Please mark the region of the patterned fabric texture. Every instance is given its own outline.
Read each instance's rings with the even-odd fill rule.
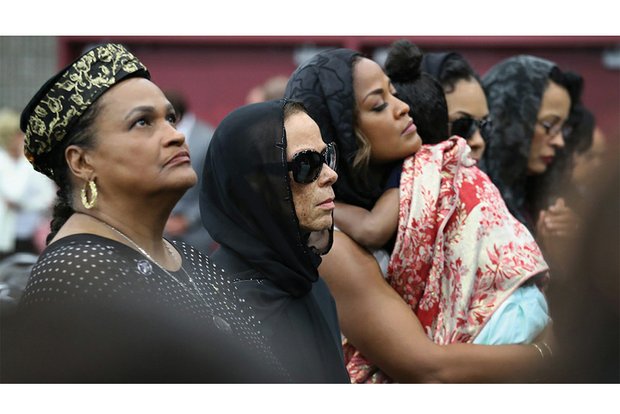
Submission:
[[[463,343],[472,342],[496,309],[521,285],[532,277],[548,270],[540,249],[525,226],[510,214],[499,192],[487,176],[468,160],[469,147],[463,138],[454,137],[435,146],[424,146],[416,155],[405,160],[400,183],[400,212],[397,238],[388,269],[388,282],[405,300],[416,314],[430,339],[438,344]],[[389,378],[369,362],[349,344],[345,342],[345,357],[352,382],[392,382]]]
[[[53,343],[63,348],[54,352],[54,359],[60,353],[65,364],[75,358],[93,369],[63,366],[69,371],[55,374],[43,366],[33,371],[44,375],[37,382],[45,382],[48,373],[55,383],[60,378],[70,382],[290,382],[289,375],[276,358],[261,332],[262,327],[253,310],[240,295],[236,285],[205,255],[183,242],[175,242],[175,246],[182,258],[182,267],[177,271],[165,271],[157,264],[130,247],[110,239],[90,234],[78,234],[65,237],[49,245],[34,266],[19,305],[22,311],[27,311],[50,324],[38,325],[33,336],[47,338],[47,331],[67,329],[79,338],[57,336]],[[162,347],[167,352],[165,361],[158,361],[159,368],[140,365],[157,354]],[[98,316],[90,324],[72,325],[82,319],[71,311]],[[103,332],[108,343],[90,342],[91,332]],[[46,311],[54,312],[58,319],[46,320]],[[202,367],[190,365],[190,361],[207,363]],[[78,355],[67,355],[66,349],[73,349]],[[125,370],[124,363],[137,371]],[[149,323],[142,321],[143,314],[147,316]],[[76,326],[89,329],[73,331]]]
[[[74,124],[99,97],[115,84],[128,77],[142,77],[150,79],[150,74],[144,65],[121,45],[115,44],[106,44],[90,50],[45,83],[28,104],[21,117],[21,129],[26,133],[25,148],[25,155],[37,170],[53,179],[52,171],[37,162],[38,158],[50,152],[57,143],[61,142]]]

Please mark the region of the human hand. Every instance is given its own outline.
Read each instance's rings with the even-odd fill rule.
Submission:
[[[563,199],[559,198],[554,205],[550,206],[547,210],[542,210],[536,225],[536,233],[537,239],[544,251],[545,257],[555,269],[564,269],[570,258],[575,239],[578,235],[581,227],[581,220],[573,210],[566,206]]]
[[[536,225],[537,235],[546,244],[553,239],[572,239],[577,235],[581,225],[581,220],[573,210],[565,204],[564,199],[559,198],[554,205],[550,206],[547,210],[542,210]]]

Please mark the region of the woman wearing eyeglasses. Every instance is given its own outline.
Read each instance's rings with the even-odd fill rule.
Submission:
[[[286,96],[303,102],[321,129],[323,137],[338,144],[339,178],[334,187],[336,198],[359,208],[370,209],[382,194],[393,167],[404,159],[400,181],[400,201],[396,244],[390,259],[386,283],[375,259],[367,249],[343,232],[334,232],[334,246],[323,259],[320,270],[336,300],[340,322],[345,338],[345,357],[352,382],[455,382],[514,381],[532,377],[551,355],[547,340],[529,345],[472,345],[499,306],[522,285],[548,269],[539,249],[526,229],[509,214],[497,190],[468,156],[470,150],[463,138],[455,137],[435,145],[423,146],[406,104],[394,95],[394,87],[379,65],[352,50],[337,49],[320,53],[298,68],[288,82]],[[508,330],[515,334],[540,332],[540,327]],[[511,343],[527,343],[531,339],[520,339]]]
[[[299,103],[280,100],[244,106],[229,114],[216,129],[206,157],[200,199],[201,214],[205,227],[221,247],[213,256],[215,263],[223,269],[242,296],[255,310],[256,319],[276,356],[289,373],[292,382],[309,383],[349,382],[340,345],[340,334],[335,305],[327,287],[317,273],[321,258],[332,246],[334,198],[333,185],[337,179],[335,146],[323,143],[319,128]]]
[[[494,126],[483,161],[483,168],[499,189],[512,214],[529,228],[540,242],[553,266],[556,247],[576,234],[579,219],[557,194],[562,188],[562,179],[568,178],[565,169],[572,154],[564,141],[570,133],[570,127],[567,123],[573,105],[578,101],[581,87],[581,76],[563,73],[553,62],[533,56],[521,55],[504,60],[490,69],[482,80],[488,98]]]

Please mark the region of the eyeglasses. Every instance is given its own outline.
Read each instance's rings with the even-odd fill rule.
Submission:
[[[563,137],[570,135],[572,131],[572,126],[565,123],[561,123],[555,122],[555,123],[548,121],[537,121],[537,124],[541,125],[545,131],[546,135],[550,137],[554,137],[561,132]]]
[[[311,183],[317,179],[322,169],[324,163],[328,165],[332,170],[336,170],[337,159],[336,146],[334,142],[327,144],[326,148],[320,153],[313,150],[305,150],[298,153],[293,156],[292,161],[288,162],[287,161],[288,171],[292,171],[294,180],[298,183],[305,184]]]
[[[479,120],[469,117],[463,117],[449,123],[451,130],[450,135],[457,135],[467,140],[471,138],[475,134],[476,130],[480,130],[481,135],[486,141],[490,138],[493,127],[491,119],[488,117]]]

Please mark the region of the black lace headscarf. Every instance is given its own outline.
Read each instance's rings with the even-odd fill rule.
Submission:
[[[550,79],[566,88],[574,101],[578,94],[577,86],[565,76],[553,62],[529,55],[519,55],[505,60],[492,67],[483,78],[483,85],[489,105],[490,115],[493,120],[494,127],[486,148],[481,165],[501,192],[508,207],[513,215],[532,230],[537,213],[542,208],[546,208],[550,202],[548,189],[555,187],[549,182],[562,175],[558,170],[564,167],[567,154],[563,151],[558,151],[554,163],[542,175],[527,177],[527,166],[531,143],[543,95]]]
[[[287,166],[287,144],[283,110],[286,99],[244,106],[232,112],[220,123],[213,136],[206,157],[200,191],[200,207],[203,224],[217,242],[233,251],[264,277],[293,296],[299,297],[308,293],[319,276],[317,269],[321,261],[320,255],[326,253],[331,246],[333,229],[321,233],[305,233],[301,231],[294,207]],[[308,247],[311,243],[318,247]]]
[[[315,122],[319,125],[323,139],[328,143],[336,141],[338,150],[338,180],[334,186],[336,199],[351,204],[363,207],[367,209],[371,208],[382,193],[389,166],[370,164],[364,172],[353,169],[353,161],[359,148],[355,135],[355,98],[353,86],[353,67],[357,59],[362,58],[360,53],[348,49],[332,49],[318,54],[302,65],[291,75],[284,94],[286,98],[302,102]]]

